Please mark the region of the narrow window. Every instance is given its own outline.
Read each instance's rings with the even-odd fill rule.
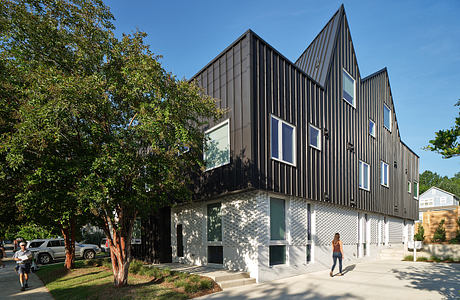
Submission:
[[[272,158],[295,166],[295,127],[292,125],[273,116],[271,116],[271,156]]]
[[[359,161],[359,188],[369,191],[370,182],[369,169],[369,165],[366,163],[362,161]]]
[[[221,207],[221,203],[215,203],[207,205],[207,240],[210,241],[222,241],[222,228]]]
[[[386,105],[384,103],[384,127],[387,128],[391,133],[391,124],[392,120],[391,119],[392,117],[390,108]]]
[[[354,107],[355,107],[355,89],[356,91],[355,85],[355,81],[353,77],[347,72],[343,69],[343,99],[347,102]]]
[[[388,164],[382,161],[381,164],[381,185],[388,187],[389,187],[389,182],[388,184],[389,178],[389,169]]]
[[[285,200],[276,198],[270,198],[270,240],[285,240]]]
[[[411,193],[411,183],[412,182],[408,181],[408,193]]]
[[[414,181],[414,190],[413,194],[414,199],[418,199],[419,193],[419,183]]]
[[[176,229],[177,247],[177,255],[178,257],[182,257],[184,256],[183,239],[183,226],[182,224],[178,224]]]
[[[206,170],[210,170],[230,163],[230,146],[229,123],[229,119],[206,131],[205,132],[205,140],[204,159],[206,166]]]
[[[369,135],[370,135],[375,138],[375,125],[374,121],[370,120],[369,121]]]
[[[311,262],[311,244],[307,244],[306,249],[306,261],[307,263]]]
[[[271,266],[275,265],[284,264],[286,263],[286,246],[284,245],[275,245],[273,246],[269,246],[269,265]]]
[[[309,142],[310,146],[319,150],[321,150],[321,130],[310,124],[309,127]]]
[[[307,204],[307,240],[310,241],[312,240],[311,220],[311,204]]]

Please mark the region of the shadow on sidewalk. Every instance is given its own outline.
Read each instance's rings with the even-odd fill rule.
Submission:
[[[398,279],[405,280],[410,282],[410,286],[420,290],[437,291],[447,299],[460,299],[460,264],[434,263],[416,262],[414,265],[408,268],[403,271],[394,269],[392,271]],[[425,264],[433,264],[433,267],[427,268]]]
[[[356,264],[352,264],[354,265],[347,266],[343,271],[342,274],[345,275],[345,274],[354,270],[356,266]]]

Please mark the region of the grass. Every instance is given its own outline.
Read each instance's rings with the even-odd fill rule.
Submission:
[[[424,257],[418,257],[417,256],[416,261],[423,262],[437,262],[456,263],[460,263],[460,259],[455,259],[451,257],[442,258],[435,256],[432,255],[430,258]],[[413,261],[413,255],[406,255],[403,259],[403,261]]]
[[[96,259],[92,260],[78,261],[75,264],[76,268],[70,271],[65,270],[62,265],[56,265],[44,266],[36,273],[44,283],[55,299],[63,299],[67,300],[78,299],[186,299],[219,291],[220,289],[215,282],[208,278],[170,270],[144,266],[142,262],[135,260],[130,264],[129,271],[128,286],[121,288],[115,288],[113,285],[113,276],[110,259]]]

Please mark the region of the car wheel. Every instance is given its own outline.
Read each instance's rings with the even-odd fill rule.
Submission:
[[[84,259],[91,259],[95,258],[95,251],[91,250],[85,250],[83,255]]]
[[[41,253],[43,254],[39,254],[38,258],[38,262],[41,264],[47,264],[51,262],[52,261],[52,257],[49,254],[45,253]]]

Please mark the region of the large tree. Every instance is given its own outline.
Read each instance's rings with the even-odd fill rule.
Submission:
[[[429,171],[428,170],[419,175],[420,191],[420,195],[429,189],[429,188],[434,186],[446,191],[452,193],[456,195],[460,198],[460,172],[455,174],[454,176],[450,178],[446,176],[441,176],[435,172]]]
[[[8,189],[8,199],[15,198],[22,214],[30,221],[40,224],[59,226],[65,239],[67,268],[73,267],[76,223],[78,218],[85,215],[85,206],[76,195],[81,179],[92,162],[88,159],[88,141],[85,134],[86,128],[93,125],[84,122],[81,117],[87,111],[92,109],[90,100],[99,85],[100,72],[112,35],[111,31],[113,18],[108,9],[100,0],[2,0],[0,4],[0,66],[4,75],[0,79],[2,110],[0,124],[7,124],[0,134],[0,158],[8,164],[3,169],[3,180],[8,180],[8,172],[14,174],[14,189]]]
[[[104,79],[106,83],[106,89],[99,99],[100,112],[91,123],[97,124],[91,128],[92,150],[95,158],[81,190],[80,197],[89,201],[93,213],[103,221],[101,225],[106,233],[110,246],[115,286],[127,285],[129,263],[131,259],[130,245],[135,217],[146,215],[165,205],[170,205],[173,200],[190,198],[191,171],[201,164],[203,141],[201,127],[206,121],[220,117],[221,111],[216,108],[215,100],[203,94],[197,86],[184,80],[177,80],[172,74],[165,72],[157,58],[144,43],[145,34],[139,32],[132,35],[126,35],[119,41],[114,41],[104,68]]]
[[[458,116],[455,120],[454,126],[449,129],[439,131],[435,133],[435,138],[429,141],[430,145],[427,146],[426,149],[436,152],[440,154],[445,158],[449,158],[453,157],[460,156],[460,100],[454,105],[459,107],[459,112]]]

